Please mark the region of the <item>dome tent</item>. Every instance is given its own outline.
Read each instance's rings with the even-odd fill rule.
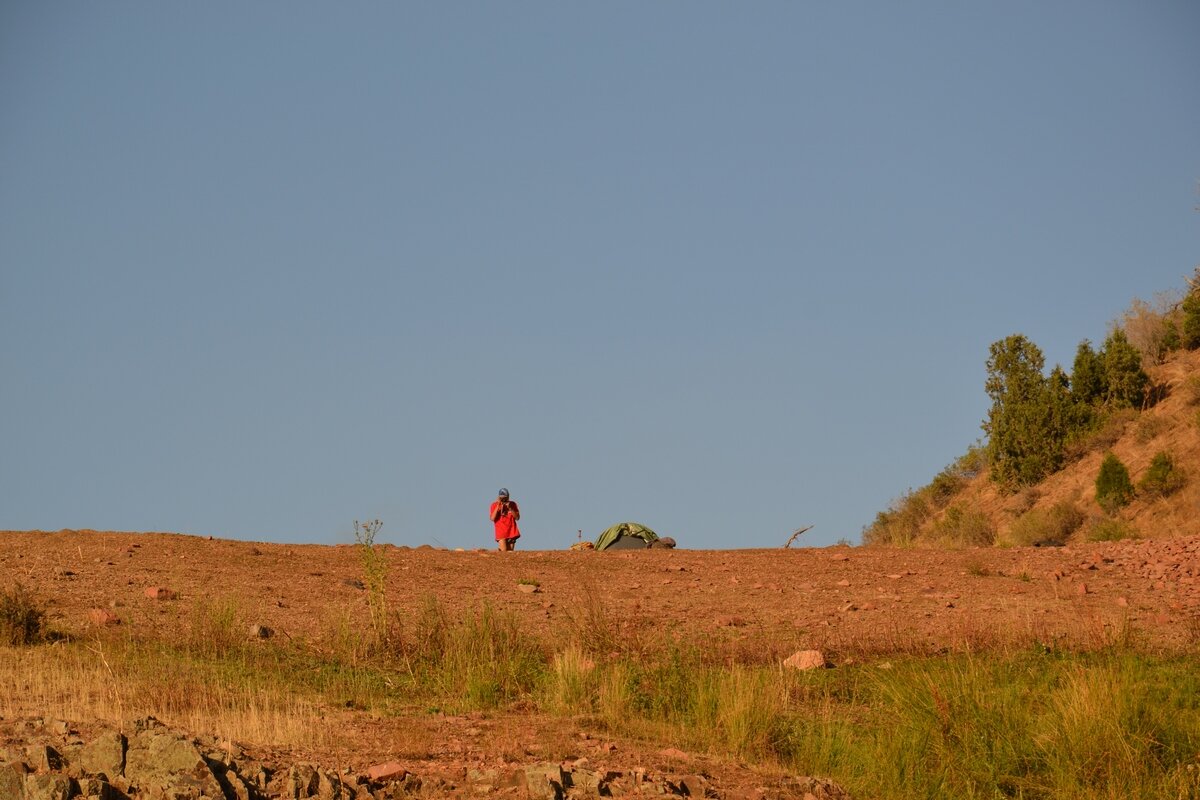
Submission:
[[[623,522],[612,526],[601,533],[595,543],[595,550],[600,551],[612,549],[645,549],[664,542],[654,531],[643,525],[633,522]]]

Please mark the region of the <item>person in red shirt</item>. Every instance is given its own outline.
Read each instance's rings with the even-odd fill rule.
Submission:
[[[490,506],[490,518],[493,522],[495,527],[495,537],[500,551],[514,551],[516,540],[521,536],[517,523],[520,517],[520,511],[518,505],[511,500],[507,489],[501,488],[495,501]]]

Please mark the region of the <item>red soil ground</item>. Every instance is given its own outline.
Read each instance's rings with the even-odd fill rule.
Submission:
[[[1057,641],[1085,647],[1132,639],[1144,647],[1176,649],[1195,646],[1200,638],[1200,536],[1051,548],[937,550],[835,547],[822,549],[699,551],[681,549],[607,553],[564,551],[502,553],[386,547],[389,606],[404,615],[434,597],[451,612],[488,605],[516,615],[526,629],[548,637],[567,634],[584,607],[598,602],[623,635],[704,639],[748,658],[782,658],[798,649],[822,648],[835,666],[894,651],[932,652],[1008,642]],[[86,632],[90,608],[111,608],[131,635],[168,636],[184,627],[199,602],[233,599],[245,620],[263,624],[291,637],[320,641],[348,611],[365,621],[368,593],[352,584],[363,577],[356,547],[254,543],[175,534],[78,531],[0,532],[0,588],[19,581],[50,605],[52,627],[63,632]],[[589,738],[570,721],[501,713],[404,722],[427,727],[431,753],[414,770],[448,774],[483,765],[583,755],[604,768],[708,772],[724,796],[753,796],[763,777],[742,766],[697,755],[663,754],[662,746],[624,742],[613,750],[604,738]],[[388,721],[349,714],[345,731],[361,745],[353,759],[360,767],[390,757]],[[144,590],[152,585],[170,588],[179,598],[168,602],[150,599]],[[545,740],[555,736],[560,745],[531,744],[514,754],[513,742]],[[537,581],[539,592],[527,594],[518,587],[521,581]],[[289,753],[292,761],[331,755]]]

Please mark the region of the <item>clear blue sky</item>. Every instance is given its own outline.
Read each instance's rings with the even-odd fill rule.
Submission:
[[[1080,338],[1099,339],[1129,300],[1179,286],[1200,260],[1200,3],[1088,2],[452,3],[3,3],[0,26],[0,528],[165,530],[287,542],[347,542],[353,519],[382,518],[381,541],[491,547],[487,505],[503,485],[524,508],[522,549],[556,549],[622,520],[640,521],[688,547],[776,547],[804,523],[810,546],[851,539],[906,487],[921,485],[981,435],[987,345],[1015,331],[1031,336],[1053,361],[1069,362]]]

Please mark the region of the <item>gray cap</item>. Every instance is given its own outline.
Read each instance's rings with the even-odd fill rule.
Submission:
[[[510,496],[509,491],[505,488],[501,488],[498,493],[498,496],[507,498]]]

